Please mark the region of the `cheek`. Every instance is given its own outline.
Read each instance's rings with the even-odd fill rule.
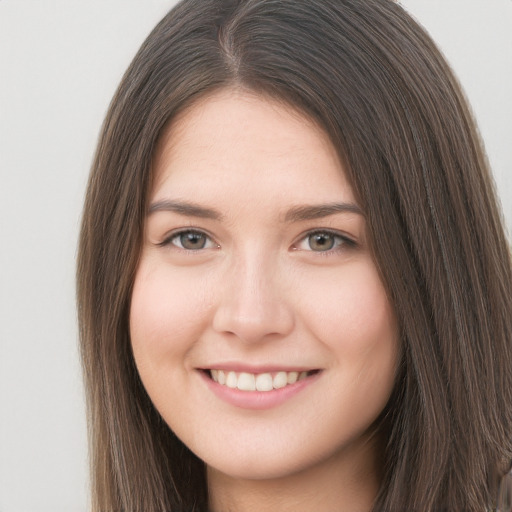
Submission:
[[[333,281],[336,285],[325,283],[330,288],[323,301],[317,300],[315,313],[310,316],[311,331],[316,329],[316,336],[328,349],[332,357],[331,366],[333,377],[332,403],[340,404],[334,425],[334,433],[336,425],[348,421],[352,421],[352,432],[357,434],[365,431],[376,419],[387,403],[395,381],[399,352],[398,330],[394,312],[378,274],[373,265],[355,264],[350,266],[350,271],[345,272]],[[353,419],[347,421],[347,416]]]
[[[398,332],[394,313],[378,274],[372,262],[361,261],[347,267],[337,276],[329,275],[311,285],[309,293],[303,295],[308,298],[302,307],[306,313],[306,321],[309,329],[330,348],[338,363],[349,360],[369,363],[380,358],[387,360],[394,359],[396,355]]]
[[[144,357],[169,356],[186,352],[198,337],[211,309],[204,284],[201,286],[201,279],[193,278],[185,272],[163,267],[152,268],[151,262],[146,262],[142,260],[136,275],[132,296],[130,312],[130,333],[135,357],[138,365]]]

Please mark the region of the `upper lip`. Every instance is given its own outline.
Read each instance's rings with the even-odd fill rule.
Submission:
[[[201,370],[215,370],[232,371],[238,373],[244,372],[254,374],[270,373],[283,371],[286,372],[297,372],[317,370],[320,368],[316,367],[299,365],[280,365],[278,364],[252,365],[241,363],[227,362],[225,363],[217,363],[200,367]]]

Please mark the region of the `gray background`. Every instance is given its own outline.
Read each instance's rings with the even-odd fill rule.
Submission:
[[[175,2],[160,0],[0,0],[0,315],[0,512],[85,512],[88,506],[85,415],[78,358],[74,295],[74,267],[79,220],[86,179],[101,121],[120,77],[148,32]],[[430,31],[455,69],[473,107],[488,152],[510,232],[512,224],[512,147],[511,141],[512,109],[512,0],[402,0],[402,4]]]

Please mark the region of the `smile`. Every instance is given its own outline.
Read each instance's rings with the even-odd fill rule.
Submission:
[[[269,409],[279,406],[316,383],[324,372],[320,368],[307,371],[302,368],[284,370],[277,368],[262,368],[258,370],[249,368],[228,368],[204,368],[198,372],[206,386],[211,392],[223,401],[237,408],[258,410]]]
[[[307,372],[307,371],[298,372],[294,371],[281,371],[269,373],[261,373],[257,374],[251,373],[212,369],[209,372],[211,378],[214,382],[232,389],[237,389],[243,391],[255,391],[266,392],[282,388],[296,383],[307,378],[307,377],[315,372],[315,370]]]

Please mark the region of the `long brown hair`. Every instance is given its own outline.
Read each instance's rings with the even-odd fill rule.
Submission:
[[[395,388],[381,423],[387,437],[383,482],[374,506],[374,512],[430,512],[451,511],[480,512],[494,506],[497,483],[512,458],[512,282],[511,261],[487,163],[474,123],[455,77],[427,34],[392,0],[185,0],[173,9],[149,35],[124,76],[105,119],[88,186],[80,240],[78,268],[78,303],[82,354],[88,404],[94,512],[206,511],[207,489],[203,464],[175,437],[154,408],[139,379],[132,356],[128,326],[130,296],[141,247],[154,148],[167,122],[201,96],[223,87],[240,87],[283,101],[316,120],[326,130],[344,163],[351,183],[366,215],[374,257],[395,310],[402,339],[402,360]]]

